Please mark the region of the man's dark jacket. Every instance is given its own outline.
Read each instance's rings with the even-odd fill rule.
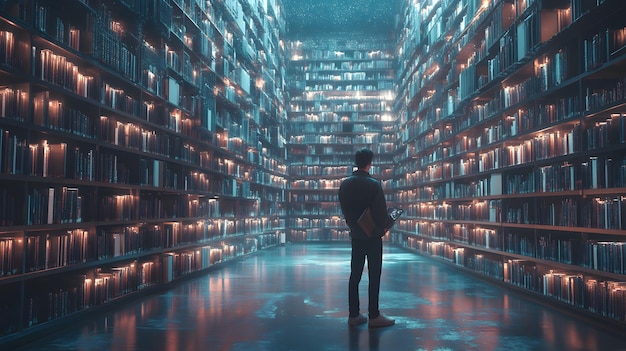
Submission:
[[[354,239],[369,239],[357,223],[358,219],[367,207],[371,205],[372,216],[378,228],[378,232],[373,234],[372,238],[381,238],[393,223],[387,212],[387,207],[381,183],[367,172],[362,170],[356,170],[352,174],[341,183],[338,194],[342,212],[351,231],[350,235]]]

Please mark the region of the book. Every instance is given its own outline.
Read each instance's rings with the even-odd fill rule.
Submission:
[[[374,232],[378,229],[374,221],[371,211],[370,207],[367,207],[363,212],[357,221],[357,222],[360,227],[368,237],[372,237]]]
[[[357,222],[360,227],[368,237],[372,237],[379,229],[374,221],[371,211],[370,206],[363,211]],[[387,210],[389,217],[394,223],[404,211],[403,209],[393,207],[389,207]],[[387,228],[384,229],[382,236],[385,233]]]

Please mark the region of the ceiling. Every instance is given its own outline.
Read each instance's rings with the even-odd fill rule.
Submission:
[[[287,21],[288,32],[287,36],[294,39],[302,37],[327,33],[352,31],[384,34],[387,35],[393,32],[395,20],[395,16],[399,13],[400,0],[282,0],[284,13]]]

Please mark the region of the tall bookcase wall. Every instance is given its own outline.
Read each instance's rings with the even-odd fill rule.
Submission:
[[[399,133],[401,157],[394,179],[395,198],[407,211],[395,228],[392,239],[400,244],[485,275],[512,287],[588,316],[618,326],[626,322],[626,277],[624,247],[626,240],[624,203],[625,175],[625,69],[626,22],[623,17],[624,3],[617,1],[471,1],[407,2],[404,12],[404,24],[417,26],[404,32],[420,34],[417,39],[407,34],[398,41],[398,98],[396,107],[402,122]]]
[[[390,172],[395,142],[394,116],[392,109],[395,96],[393,56],[389,42],[376,37],[355,38],[353,33],[349,36],[333,35],[327,37],[290,42],[290,78],[289,145],[289,173],[291,177],[291,189],[289,227],[291,241],[349,240],[349,233],[338,204],[337,193],[341,181],[353,171],[354,154],[359,148],[368,147],[376,153],[375,164],[371,171],[373,175],[382,179],[385,188],[391,176]]]
[[[284,105],[285,55],[281,39],[285,24],[276,1],[75,1],[61,10],[54,1],[0,2],[0,259],[0,311],[0,344],[9,343],[63,321],[63,317],[99,309],[104,305],[141,292],[152,290],[189,274],[278,243],[286,229],[285,190],[288,186],[283,131],[279,126],[287,119]],[[264,56],[261,65],[254,62],[256,55]]]

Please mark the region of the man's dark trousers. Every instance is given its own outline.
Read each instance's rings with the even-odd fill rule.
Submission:
[[[349,315],[352,317],[358,316],[360,311],[359,302],[359,285],[362,275],[366,258],[367,258],[369,283],[368,292],[368,304],[369,318],[375,318],[379,316],[379,298],[380,282],[382,266],[382,238],[361,240],[357,239],[352,239],[351,271],[349,282]]]

